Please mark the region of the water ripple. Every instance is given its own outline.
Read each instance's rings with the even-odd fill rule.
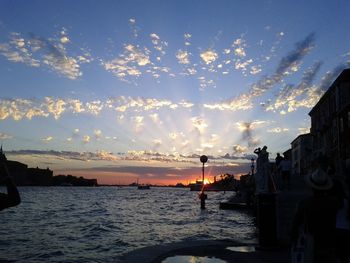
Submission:
[[[52,187],[22,187],[20,191],[22,198],[21,206],[2,211],[0,219],[0,262],[105,262],[131,250],[145,246],[188,240],[213,239],[239,239],[243,241],[250,241],[255,238],[253,219],[248,215],[232,211],[221,211],[218,207],[219,201],[228,198],[221,193],[208,193],[207,209],[202,212],[199,208],[200,204],[196,192],[191,192],[187,189],[153,188],[148,191],[140,191],[135,188],[128,188],[100,187],[96,188]]]

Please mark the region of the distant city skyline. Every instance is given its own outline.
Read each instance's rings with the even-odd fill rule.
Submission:
[[[309,132],[310,120],[308,113],[342,70],[350,66],[349,1],[128,1],[0,1],[0,139],[8,159],[24,162],[31,167],[51,168],[55,174],[69,174],[97,179],[100,184],[133,183],[138,177],[141,183],[167,184],[192,181],[201,177],[200,155],[205,154],[210,156],[206,176],[212,177],[221,173],[247,174],[254,148],[267,145],[272,158],[290,148],[290,143],[300,134]]]

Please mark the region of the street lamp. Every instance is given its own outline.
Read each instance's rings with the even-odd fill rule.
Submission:
[[[202,155],[201,157],[200,155],[200,161],[201,161],[203,165],[202,166],[202,190],[200,194],[199,193],[199,198],[201,201],[201,209],[205,209],[205,200],[207,199],[207,195],[204,192],[204,164],[208,161],[208,157],[206,155]]]
[[[202,182],[204,185],[204,164],[208,161],[208,157],[206,155],[202,155],[201,157],[200,155],[200,160],[202,163],[203,164],[202,169]]]

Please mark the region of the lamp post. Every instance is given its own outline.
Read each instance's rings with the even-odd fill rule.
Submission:
[[[253,176],[254,174],[254,170],[255,166],[254,165],[254,160],[255,162],[254,158],[251,158],[251,172]]]
[[[205,209],[205,200],[207,199],[207,195],[204,192],[204,164],[208,161],[208,157],[206,155],[202,155],[200,158],[200,160],[202,163],[202,190],[200,194],[199,193],[199,198],[201,201],[201,209]]]
[[[204,166],[207,161],[208,161],[208,157],[206,155],[202,155],[200,158],[200,160],[202,163],[203,164],[202,169],[202,182],[204,185]]]

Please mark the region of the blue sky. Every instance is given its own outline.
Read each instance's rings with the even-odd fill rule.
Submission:
[[[199,154],[210,155],[208,166],[211,176],[222,172],[243,173],[247,171],[252,152],[255,147],[267,145],[271,158],[289,148],[290,142],[300,134],[308,132],[310,121],[308,113],[339,73],[348,66],[350,60],[349,5],[346,1],[46,1],[0,1],[0,139],[10,159],[26,162],[29,166],[50,167],[56,173],[69,173],[98,178],[101,183],[131,182],[138,178],[151,182],[184,182],[197,177],[200,172]]]

